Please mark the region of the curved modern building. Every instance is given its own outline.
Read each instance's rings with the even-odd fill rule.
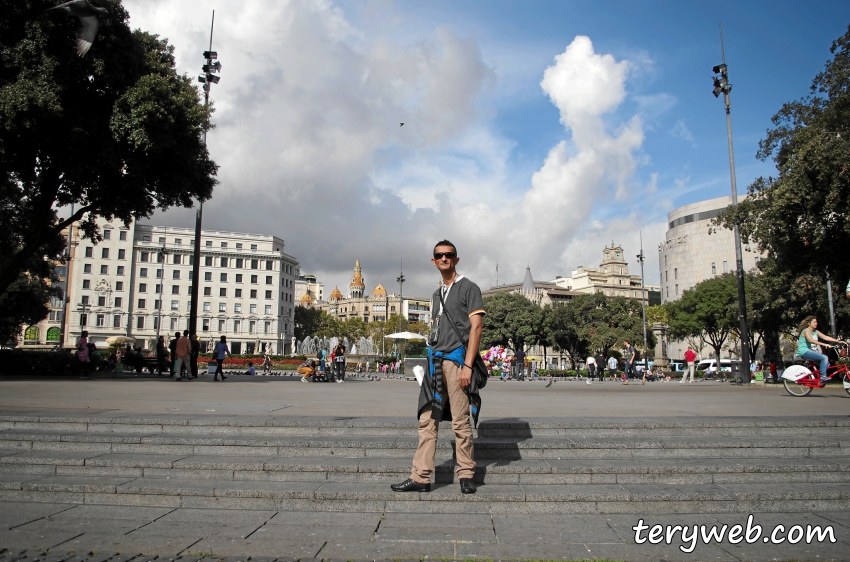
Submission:
[[[678,300],[683,292],[700,282],[720,274],[735,271],[736,259],[733,231],[721,228],[710,234],[711,221],[731,204],[731,195],[686,205],[675,209],[668,214],[668,229],[664,241],[659,246],[659,262],[662,303]],[[754,268],[761,256],[755,246],[743,245],[743,265],[745,272]],[[687,343],[670,341],[668,347],[668,353],[671,358],[681,358],[687,347]]]

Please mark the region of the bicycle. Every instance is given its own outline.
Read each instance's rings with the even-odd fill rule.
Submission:
[[[783,383],[787,392],[793,396],[801,397],[809,395],[816,388],[824,388],[826,383],[838,375],[843,375],[843,388],[850,395],[850,367],[846,362],[827,367],[826,381],[821,381],[821,375],[816,362],[806,361],[811,368],[804,365],[794,365],[785,370],[782,375]],[[848,344],[837,344],[833,347],[840,349],[839,357],[847,357]]]

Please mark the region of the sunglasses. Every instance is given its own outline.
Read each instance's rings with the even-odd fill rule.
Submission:
[[[456,252],[435,252],[434,254],[434,258],[435,260],[439,260],[443,258],[444,257],[448,259],[453,259],[457,256]]]

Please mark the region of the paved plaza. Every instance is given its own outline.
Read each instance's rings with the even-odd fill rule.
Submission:
[[[390,560],[459,559],[658,560],[844,560],[850,550],[850,453],[850,397],[839,385],[817,390],[807,398],[790,397],[781,386],[657,383],[638,384],[566,382],[491,382],[482,393],[484,403],[476,440],[478,494],[462,497],[452,471],[450,427],[442,423],[434,487],[430,494],[392,494],[388,485],[406,478],[415,441],[416,383],[403,380],[350,380],[343,384],[302,384],[292,377],[236,377],[214,384],[209,377],[190,382],[126,376],[120,379],[54,380],[0,379],[0,550],[0,562],[20,560],[115,562],[162,560]],[[711,538],[688,543],[674,526],[707,530],[747,524],[749,514],[762,531],[756,542]],[[791,527],[831,529],[820,541],[774,544],[765,541],[776,526]],[[670,543],[645,540],[656,524],[674,529]],[[634,528],[642,519],[646,527],[637,539]]]

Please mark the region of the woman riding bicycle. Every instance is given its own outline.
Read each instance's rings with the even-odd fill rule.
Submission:
[[[824,382],[828,380],[827,369],[829,365],[829,361],[827,356],[816,351],[821,346],[829,348],[834,347],[823,342],[822,340],[829,341],[835,343],[844,343],[838,340],[817,331],[818,322],[815,316],[808,316],[799,324],[800,334],[798,340],[798,346],[797,355],[802,358],[821,363],[819,368],[821,381]]]

